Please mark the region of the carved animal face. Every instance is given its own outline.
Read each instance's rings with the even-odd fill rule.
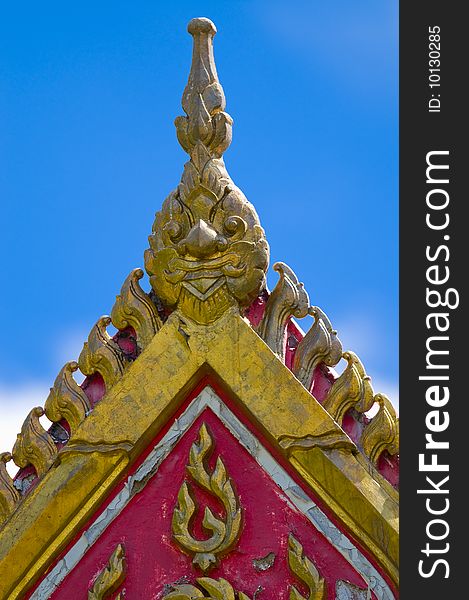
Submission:
[[[182,185],[166,199],[161,210],[156,216],[152,234],[149,239],[150,247],[145,254],[145,263],[152,287],[165,304],[172,306],[184,302],[185,310],[191,304],[190,314],[197,322],[212,322],[230,306],[236,303],[246,307],[258,294],[265,285],[265,272],[267,268],[269,251],[265,237],[254,209],[241,192],[230,181],[228,185],[219,189],[219,195],[199,184],[190,192]]]

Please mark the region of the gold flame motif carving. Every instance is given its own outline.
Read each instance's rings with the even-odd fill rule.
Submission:
[[[13,481],[6,468],[6,464],[12,459],[11,453],[5,452],[0,454],[0,527],[14,509],[17,503],[20,499],[20,494],[13,485]]]
[[[385,394],[376,394],[374,400],[380,407],[378,412],[365,427],[362,434],[361,443],[364,452],[375,465],[384,450],[388,450],[389,454],[394,455],[399,452],[399,420],[396,415],[395,409]]]
[[[110,557],[106,566],[99,574],[92,587],[88,592],[88,600],[103,600],[111,595],[124,582],[126,575],[126,567],[125,550],[123,544],[118,544],[114,551]],[[123,600],[123,595],[119,594],[114,600]]]
[[[311,307],[308,313],[316,319],[312,326],[298,345],[294,358],[293,371],[296,376],[307,389],[311,388],[312,379],[315,367],[322,362],[329,366],[335,366],[339,361],[342,355],[342,345],[326,314],[318,307]]]
[[[79,367],[84,375],[91,375],[97,372],[102,375],[105,384],[108,391],[122,375],[127,365],[126,360],[121,350],[118,345],[109,335],[106,328],[112,322],[109,316],[104,316],[100,318],[92,329],[80,355],[78,361]]]
[[[223,89],[219,82],[213,55],[213,38],[217,30],[210,20],[198,17],[189,23],[188,30],[194,39],[192,64],[188,82],[183,94],[182,106],[187,116],[177,118],[175,122],[179,142],[190,157],[190,161],[186,163],[180,185],[168,197],[156,217],[149,240],[150,247],[145,253],[145,265],[153,288],[166,306],[175,307],[199,323],[206,324],[215,321],[230,307],[247,306],[265,286],[265,276],[269,254],[267,242],[254,208],[232,181],[226,170],[222,155],[231,142],[232,119],[224,110],[226,104]]]
[[[249,596],[240,591],[236,593],[232,585],[226,580],[222,578],[217,580],[205,577],[196,579],[199,587],[188,584],[176,584],[170,587],[173,589],[167,595],[163,596],[163,600],[194,600],[200,598],[207,600],[251,600]]]
[[[189,482],[183,482],[178,494],[178,504],[174,510],[172,524],[172,528],[174,537],[183,550],[193,555],[193,564],[198,566],[204,572],[217,564],[220,558],[232,548],[240,536],[242,521],[242,513],[235,490],[221,458],[217,458],[214,470],[211,473],[206,463],[213,449],[213,441],[205,424],[200,428],[198,441],[194,442],[191,448],[187,470],[194,482],[214,496],[221,502],[225,512],[225,520],[215,517],[210,508],[206,507],[202,523],[204,529],[212,535],[206,540],[196,539],[189,531],[197,507]]]
[[[84,419],[91,409],[91,405],[84,391],[76,382],[73,377],[73,373],[78,370],[78,364],[74,361],[70,361],[64,365],[57,377],[44,406],[46,416],[53,422],[57,422],[64,418],[69,423],[71,435]]]
[[[162,327],[162,322],[160,317],[154,304],[148,295],[142,289],[139,283],[144,274],[142,269],[138,268],[132,271],[126,279],[118,296],[111,313],[112,324],[118,329],[124,329],[130,326],[136,331],[138,345],[141,351],[148,345],[155,334]]]
[[[54,461],[57,454],[57,448],[51,436],[41,425],[39,418],[45,414],[41,407],[35,407],[30,412],[23,424],[12,451],[13,461],[20,467],[25,467],[30,464],[34,466],[39,478],[50,468]]]
[[[275,353],[283,360],[285,356],[286,334],[286,328],[288,321],[291,316],[302,318],[308,314],[309,306],[309,297],[303,285],[298,279],[293,270],[284,263],[278,262],[272,266],[280,275],[279,280],[273,291],[268,298],[263,318],[258,328],[258,333]]]
[[[347,366],[331,387],[323,405],[337,423],[342,424],[343,419],[347,411],[353,408],[360,413],[364,413],[371,409],[374,403],[374,392],[371,383],[371,379],[366,373],[362,363],[355,353],[348,351],[343,354],[343,358],[348,362]]]
[[[288,540],[288,562],[290,569],[308,589],[309,593],[307,597],[303,596],[294,585],[291,586],[290,593],[290,600],[325,600],[326,596],[326,585],[325,581],[320,575],[317,569],[310,559],[304,555],[303,547],[291,533]]]

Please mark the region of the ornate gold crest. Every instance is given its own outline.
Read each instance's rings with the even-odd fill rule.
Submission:
[[[193,58],[188,83],[183,94],[182,105],[187,117],[178,117],[175,122],[179,142],[191,158],[186,164],[179,187],[170,194],[157,214],[149,240],[150,247],[145,254],[145,265],[152,287],[165,304],[178,308],[199,323],[204,324],[215,321],[231,306],[247,306],[265,286],[265,274],[268,264],[269,253],[267,241],[254,208],[231,180],[221,157],[231,142],[232,118],[224,112],[225,104],[224,92],[218,80],[213,54],[213,38],[217,30],[210,20],[198,17],[189,23],[188,30],[194,38]]]

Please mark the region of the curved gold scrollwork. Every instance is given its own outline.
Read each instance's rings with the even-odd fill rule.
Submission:
[[[399,420],[396,415],[395,409],[385,394],[376,394],[373,400],[379,404],[379,411],[364,428],[361,439],[361,443],[364,453],[369,457],[372,462],[376,464],[383,451],[386,450],[392,455],[399,453]]]
[[[178,494],[178,504],[174,510],[172,524],[172,528],[174,537],[183,550],[193,555],[193,563],[205,572],[215,565],[221,557],[231,549],[238,539],[241,531],[242,519],[242,513],[237,496],[222,459],[218,456],[214,470],[210,472],[206,462],[212,450],[213,442],[205,423],[199,430],[199,438],[191,447],[187,470],[195,483],[218,499],[223,506],[225,513],[225,520],[215,517],[210,508],[206,507],[202,523],[205,530],[213,534],[206,540],[196,539],[189,530],[196,511],[196,505],[189,482],[183,482]]]
[[[106,566],[98,575],[92,587],[88,592],[88,600],[103,600],[109,597],[124,582],[126,575],[126,567],[125,550],[123,544],[118,544],[110,557]],[[115,600],[123,600],[122,594],[119,594]]]
[[[0,453],[0,527],[8,516],[14,509],[17,503],[20,499],[20,494],[13,485],[13,481],[6,468],[6,463],[10,461],[12,457],[9,452]]]
[[[26,418],[18,435],[12,451],[13,460],[18,466],[23,468],[30,464],[34,465],[38,478],[45,474],[47,470],[51,467],[57,454],[57,448],[51,436],[42,426],[39,420],[44,414],[42,407],[34,407]]]
[[[343,354],[343,358],[347,361],[348,365],[334,383],[331,388],[325,400],[323,405],[335,421],[341,425],[344,417],[347,411],[352,408],[363,414],[372,408],[374,401],[374,392],[371,383],[371,379],[366,373],[362,363],[355,353],[348,351]]]
[[[84,375],[91,375],[98,372],[103,378],[108,391],[122,375],[127,364],[124,356],[118,345],[109,335],[106,328],[112,322],[109,316],[103,316],[98,320],[88,336],[88,340],[84,345],[78,361],[79,367]]]
[[[298,279],[295,273],[284,262],[277,262],[272,266],[280,275],[279,280],[273,291],[268,298],[263,318],[257,330],[259,335],[276,354],[284,361],[286,336],[285,336],[288,319],[292,316],[299,318],[303,318],[308,314],[309,304],[309,297],[303,285]]]
[[[77,428],[92,408],[86,394],[73,378],[73,373],[78,370],[78,365],[74,360],[66,363],[59,373],[50,392],[44,407],[46,416],[53,422],[58,422],[64,417],[70,426],[71,435]]]
[[[334,450],[338,449],[352,452],[356,452],[357,448],[355,444],[345,432],[337,429],[333,429],[320,435],[307,435],[303,437],[285,436],[281,436],[278,440],[280,446],[289,453],[293,452],[294,450],[305,449],[320,448],[324,450]]]
[[[293,373],[309,391],[311,387],[315,367],[322,362],[329,366],[335,366],[339,361],[342,356],[342,345],[326,314],[319,307],[312,307],[309,311],[310,315],[314,317],[315,322],[298,345],[295,355],[293,365]]]
[[[135,330],[139,347],[143,349],[148,345],[155,334],[162,327],[162,322],[155,306],[148,294],[143,291],[139,283],[144,274],[142,269],[138,268],[132,271],[126,279],[118,296],[111,313],[112,324],[119,329],[124,329],[130,326]]]
[[[310,559],[304,555],[302,546],[291,533],[288,539],[288,562],[290,569],[307,588],[309,592],[307,597],[303,596],[293,584],[290,589],[290,600],[325,600],[326,596],[326,585],[325,581],[320,575],[317,569]]]
[[[236,592],[231,584],[226,580],[222,578],[217,580],[205,577],[197,579],[198,587],[188,584],[176,584],[172,586],[172,590],[162,598],[165,600],[194,600],[201,598],[208,600],[251,600],[247,595],[242,592]]]

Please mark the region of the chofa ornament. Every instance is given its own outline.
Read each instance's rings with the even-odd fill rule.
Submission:
[[[161,211],[157,213],[149,239],[150,247],[145,254],[145,265],[153,288],[165,305],[178,308],[201,325],[215,321],[230,307],[246,307],[265,286],[265,274],[268,265],[269,249],[255,209],[235,185],[226,171],[222,155],[231,142],[231,117],[224,112],[225,102],[224,92],[219,82],[213,56],[213,38],[217,30],[210,20],[198,17],[189,23],[188,30],[194,38],[193,58],[188,83],[183,93],[182,106],[187,116],[177,118],[175,122],[179,142],[191,158],[185,165],[180,185],[166,198]]]

